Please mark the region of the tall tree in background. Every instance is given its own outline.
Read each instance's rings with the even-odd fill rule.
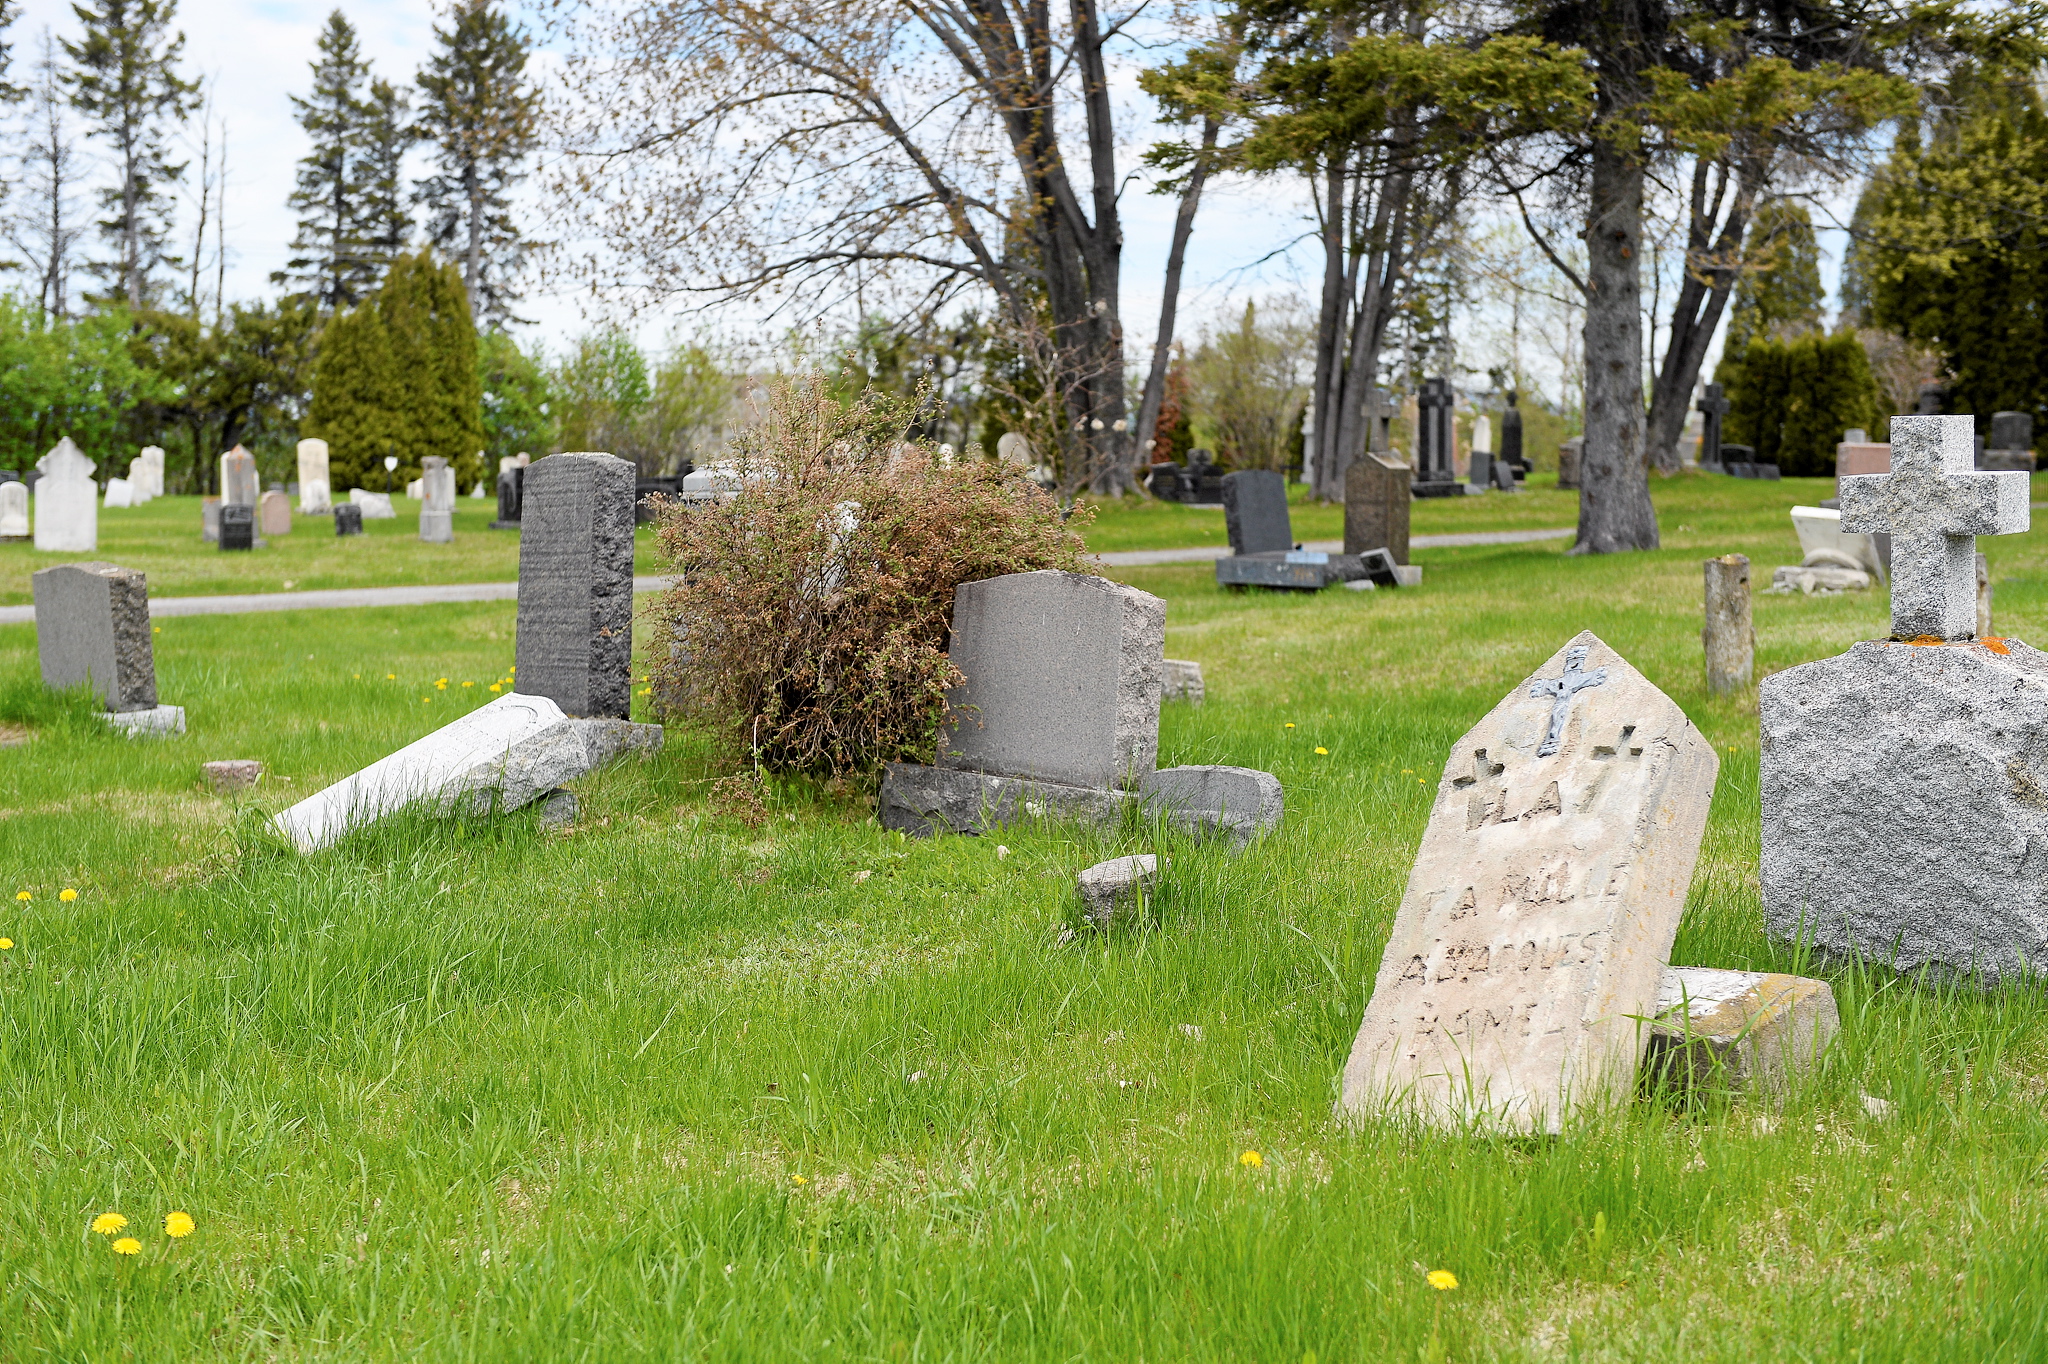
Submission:
[[[1786,341],[1821,330],[1825,292],[1821,284],[1819,247],[1808,211],[1789,199],[1772,198],[1755,211],[1744,250],[1742,275],[1734,294],[1724,346],[1724,356],[1740,357],[1753,339]]]
[[[323,311],[352,306],[375,284],[374,271],[360,253],[361,127],[364,112],[362,90],[370,65],[361,58],[357,34],[339,8],[331,13],[317,40],[311,95],[290,97],[298,121],[311,143],[311,152],[300,160],[296,187],[286,202],[300,214],[293,250],[298,253],[272,279],[272,283],[304,282]]]
[[[75,193],[85,171],[72,141],[58,63],[56,41],[46,28],[30,98],[30,119],[20,157],[21,179],[9,223],[9,240],[36,276],[38,306],[45,319],[61,319],[70,316],[69,286],[75,249],[84,229],[77,212]]]
[[[174,69],[183,47],[183,34],[172,31],[176,0],[93,0],[73,7],[85,30],[81,42],[62,41],[74,69],[67,74],[73,105],[93,123],[92,134],[111,147],[117,183],[101,191],[102,206],[109,215],[99,221],[101,236],[116,249],[114,259],[90,267],[110,285],[110,296],[133,310],[142,309],[154,289],[153,273],[171,258],[167,252],[169,200],[165,190],[181,176],[184,166],[170,161],[164,142],[167,126],[181,120],[196,104],[199,84],[181,78]]]
[[[440,173],[421,183],[418,197],[429,207],[429,237],[459,263],[475,316],[490,322],[512,321],[513,286],[527,246],[511,211],[508,193],[524,176],[536,138],[541,95],[524,73],[532,41],[490,0],[454,0],[451,27],[434,29],[440,48],[417,76],[421,100],[419,132],[434,144]]]

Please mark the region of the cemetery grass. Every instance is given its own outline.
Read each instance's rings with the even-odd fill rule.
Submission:
[[[190,713],[187,737],[129,743],[36,686],[32,627],[0,627],[0,743],[1,849],[0,925],[0,1359],[151,1359],[1562,1360],[2024,1360],[2048,1349],[2048,1004],[2040,990],[1944,988],[1806,959],[1760,932],[1754,697],[1707,698],[1699,672],[1700,558],[1746,551],[1762,580],[1797,551],[1783,508],[1825,489],[1701,479],[1662,485],[1664,551],[1580,560],[1556,543],[1423,552],[1422,591],[1225,594],[1200,564],[1118,574],[1168,599],[1168,655],[1203,661],[1210,701],[1165,709],[1161,761],[1258,765],[1287,784],[1284,829],[1238,857],[1135,826],[1106,835],[1053,826],[923,843],[880,831],[860,794],[778,782],[756,827],[712,808],[707,747],[673,731],[667,753],[586,778],[577,826],[398,818],[305,860],[270,839],[260,817],[484,700],[513,660],[511,603],[160,621],[159,690]],[[1682,705],[1720,749],[1722,772],[1675,962],[1822,973],[1835,984],[1844,1030],[1820,1077],[1784,1102],[1653,1097],[1555,1140],[1484,1140],[1331,1126],[1329,1105],[1451,742],[1577,629],[1595,630]],[[1151,848],[1171,858],[1149,930],[1055,950],[1079,867]],[[1759,665],[1775,671],[1884,632],[1882,596],[1758,597]],[[2042,534],[1989,541],[2003,632],[2048,638],[2048,556]],[[204,794],[200,761],[260,756],[274,774],[244,800]],[[141,1250],[123,1258],[88,1223],[119,1210]],[[198,1224],[182,1241],[161,1230],[174,1209]]]

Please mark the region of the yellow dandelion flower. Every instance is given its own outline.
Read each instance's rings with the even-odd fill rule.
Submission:
[[[1288,722],[1283,727],[1287,729],[1293,729],[1297,726],[1292,722]]]
[[[69,903],[75,901],[78,897],[78,892],[72,888],[64,888],[59,894],[60,902]]]
[[[1242,1167],[1253,1169],[1261,1168],[1264,1163],[1263,1158],[1257,1150],[1246,1150],[1239,1156],[1239,1162]]]
[[[0,951],[11,950],[14,945],[12,938],[0,937]]]
[[[91,1231],[104,1235],[112,1235],[128,1227],[128,1218],[117,1212],[106,1212],[97,1216],[91,1224]]]
[[[161,633],[161,626],[152,626],[152,633]]]
[[[808,1181],[806,1177],[800,1174],[792,1175],[793,1183],[798,1186],[806,1185]]]
[[[508,675],[516,675],[516,666],[514,667],[508,667]]]
[[[466,680],[461,685],[465,688],[473,688],[476,684],[474,681]]]
[[[1451,1271],[1441,1269],[1429,1271],[1426,1276],[1426,1281],[1433,1288],[1439,1291],[1449,1291],[1458,1288],[1458,1281],[1456,1277]]]
[[[164,1226],[165,1234],[174,1239],[179,1239],[192,1234],[196,1228],[196,1224],[190,1215],[182,1211],[172,1211],[165,1217]]]
[[[130,1237],[123,1237],[113,1242],[111,1248],[115,1254],[130,1256],[138,1254],[141,1248],[140,1242],[136,1238]]]
[[[1319,746],[1314,749],[1316,755],[1328,756],[1329,750],[1325,747]]]
[[[395,673],[386,673],[386,680],[396,680],[396,677]]]
[[[502,690],[501,685],[497,683],[492,683],[489,688],[489,691],[496,694]]]
[[[27,902],[32,900],[32,893],[26,890],[17,891],[15,898],[18,902]]]
[[[355,673],[351,676],[356,680],[360,680],[362,674],[358,673]]]

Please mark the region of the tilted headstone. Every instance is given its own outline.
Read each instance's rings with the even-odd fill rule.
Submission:
[[[292,528],[292,511],[289,496],[281,491],[267,491],[260,496],[258,516],[259,533],[265,537],[289,533]]]
[[[1718,770],[1716,751],[1670,699],[1590,632],[1583,632],[1515,689],[1453,748],[1343,1079],[1339,1117],[1408,1114],[1439,1128],[1555,1133],[1574,1111],[1622,1104],[1633,1090],[1662,976],[1683,910]]]
[[[223,505],[240,505],[254,508],[258,501],[260,487],[256,465],[252,455],[239,444],[220,457],[220,486]]]
[[[396,513],[388,494],[373,492],[358,488],[350,491],[350,501],[359,508],[360,514],[364,520],[381,519],[396,519]]]
[[[1710,383],[1705,386],[1704,393],[1697,405],[1697,409],[1702,415],[1702,428],[1696,463],[1703,467],[1716,468],[1722,464],[1723,423],[1730,404],[1720,383]]]
[[[1233,554],[1244,555],[1287,551],[1294,548],[1285,479],[1270,469],[1234,472],[1222,478],[1222,493],[1228,537]]]
[[[453,515],[456,495],[455,474],[445,458],[429,456],[423,462],[422,484],[424,497],[418,538],[429,543],[448,543],[453,541]]]
[[[341,503],[333,508],[336,536],[362,535],[363,531],[363,513],[361,507],[353,503]]]
[[[492,529],[518,529],[521,521],[523,494],[523,482],[526,466],[513,464],[501,468],[497,476],[497,517],[492,524]]]
[[[59,690],[89,684],[107,711],[120,713],[150,710],[158,705],[145,574],[104,562],[64,564],[36,572],[32,577],[39,658],[44,684]]]
[[[2031,525],[2026,473],[1974,471],[1971,417],[1893,417],[1892,473],[1842,479],[1842,526],[1847,532],[1891,534],[1891,640],[1856,643],[1846,653],[1772,674],[1759,686],[1762,840],[1760,865],[1766,925],[1776,935],[1905,970],[1933,966],[1995,980],[2040,973],[2048,959],[2048,863],[2034,851],[2048,843],[2048,658],[2018,640],[1978,639],[1975,536],[2024,532]]]
[[[41,476],[34,488],[34,541],[36,550],[48,552],[91,552],[97,548],[97,516],[100,490],[92,477],[95,466],[67,436],[36,464]]]
[[[0,482],[0,540],[24,540],[30,536],[30,501],[27,486],[17,480]]]
[[[1089,575],[1043,570],[963,584],[956,589],[949,657],[966,681],[948,694],[949,722],[941,740],[940,766],[1094,788],[1127,787],[1155,767],[1163,666],[1165,603],[1148,593]]]
[[[327,514],[332,506],[330,447],[324,439],[310,438],[298,442],[296,450],[300,501],[298,510],[307,514]]]
[[[518,685],[527,694],[549,697],[571,716],[628,716],[630,705],[634,524],[634,465],[604,453],[569,453],[546,457],[525,470],[516,647]]]
[[[244,551],[253,549],[256,541],[255,530],[255,508],[250,505],[225,503],[220,506],[219,535],[219,548],[223,551]]]
[[[1387,549],[1396,564],[1408,564],[1412,473],[1409,466],[1389,456],[1367,452],[1351,464],[1345,475],[1344,553],[1357,556],[1374,549]]]

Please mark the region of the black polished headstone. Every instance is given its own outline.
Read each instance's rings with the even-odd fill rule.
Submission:
[[[1702,431],[1697,462],[1702,467],[1713,468],[1723,463],[1723,420],[1731,404],[1724,394],[1723,385],[1711,383],[1706,386],[1704,395],[1696,407],[1703,416]]]
[[[255,541],[255,507],[245,504],[224,504],[219,508],[219,548],[224,551],[253,549]]]
[[[496,486],[498,515],[491,525],[492,529],[518,529],[521,523],[525,466],[514,466],[500,471]]]
[[[1524,478],[1532,470],[1524,455],[1523,442],[1523,418],[1518,407],[1518,393],[1511,391],[1506,395],[1506,407],[1501,417],[1501,447],[1497,461],[1504,463],[1512,470],[1514,478],[1519,480]]]
[[[364,532],[361,507],[351,502],[336,505],[333,509],[336,536],[360,535]]]
[[[1222,495],[1230,544],[1235,555],[1283,552],[1294,547],[1285,481],[1279,473],[1268,470],[1248,470],[1229,474],[1222,479]]]
[[[1462,483],[1454,466],[1454,415],[1455,397],[1446,378],[1437,377],[1425,381],[1417,397],[1418,429],[1415,435],[1416,456],[1414,475],[1414,491],[1417,496],[1450,496],[1462,493]]]
[[[1721,466],[1728,475],[1734,477],[1755,477],[1750,471],[1755,453],[1753,447],[1737,444],[1728,444],[1721,447]]]

